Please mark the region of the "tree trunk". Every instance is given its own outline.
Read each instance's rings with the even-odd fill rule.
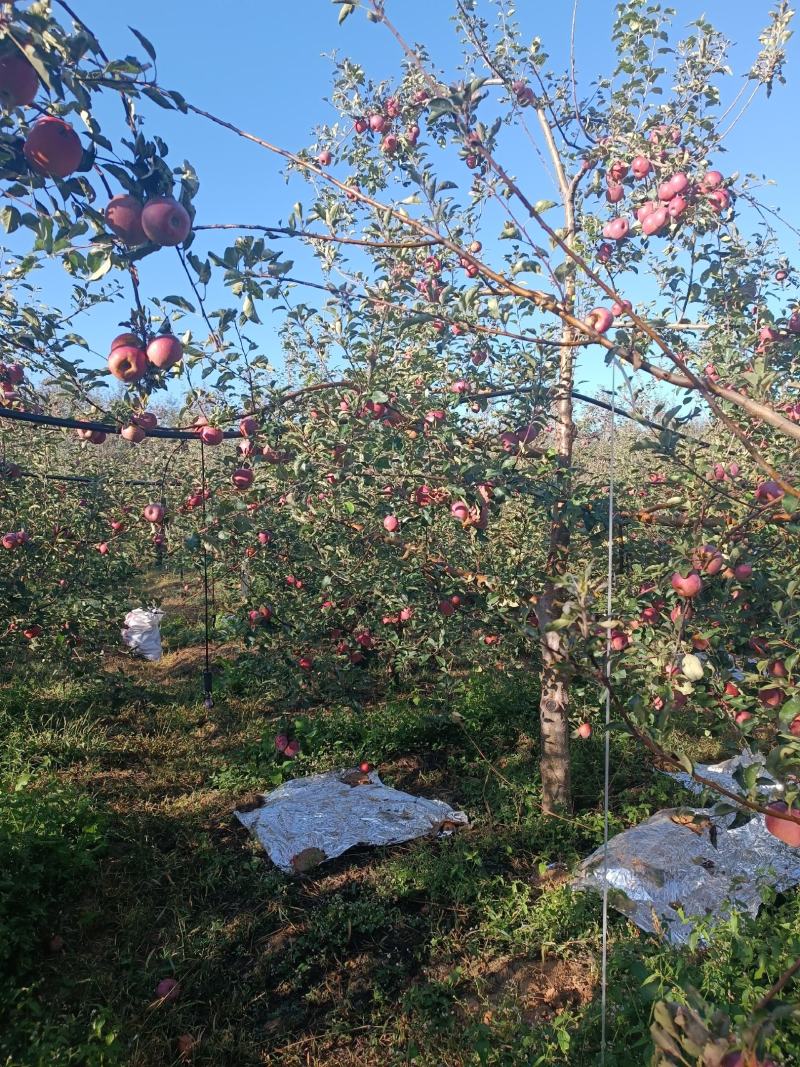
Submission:
[[[574,374],[573,348],[561,348],[558,390],[556,398],[558,471],[559,491],[551,516],[548,568],[549,579],[537,604],[537,616],[541,637],[542,661],[540,704],[540,736],[541,742],[540,769],[542,784],[542,811],[571,810],[571,792],[569,746],[569,688],[562,651],[563,639],[560,631],[548,631],[547,626],[561,615],[560,593],[555,581],[566,569],[570,544],[570,531],[563,515],[565,503],[569,497],[574,430],[571,392]],[[571,340],[572,334],[568,327],[562,331],[562,340]],[[574,282],[569,287],[569,301],[574,304]]]

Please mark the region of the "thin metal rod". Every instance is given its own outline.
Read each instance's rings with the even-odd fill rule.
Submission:
[[[206,543],[207,526],[206,513],[206,470],[205,465],[204,442],[200,438],[201,462],[201,482],[203,529],[203,578],[204,600],[204,642],[205,656],[203,677],[204,695],[204,703],[207,708],[213,707],[212,688],[212,678],[210,664],[209,619],[209,588],[208,565],[208,551]]]
[[[607,968],[608,946],[608,854],[609,832],[611,686],[607,683],[605,704],[604,757],[603,814],[603,873],[602,928],[601,993],[601,1065],[605,1065],[607,1046]],[[609,438],[609,489],[608,522],[607,586],[606,608],[607,623],[611,622],[613,601],[615,497],[615,427],[616,405],[615,362],[611,363],[612,378],[611,386],[611,414]],[[607,624],[605,666],[606,681],[610,684],[611,640],[611,627]]]

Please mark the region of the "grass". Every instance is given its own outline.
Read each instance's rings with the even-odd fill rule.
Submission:
[[[193,1063],[217,1067],[391,1065],[430,1067],[589,1065],[599,1063],[598,980],[600,901],[569,889],[567,872],[602,840],[602,739],[574,746],[575,815],[571,821],[541,817],[533,693],[526,684],[504,685],[483,674],[466,681],[456,709],[411,696],[368,708],[332,705],[295,719],[275,712],[268,693],[243,691],[241,670],[220,673],[214,709],[203,708],[192,604],[185,623],[170,626],[170,652],[156,666],[112,659],[103,678],[35,687],[23,679],[0,693],[0,773],[5,786],[0,861],[0,932],[6,935],[0,1014],[0,1062],[7,1067],[70,1065],[153,1067],[180,1063],[178,1038],[187,1033],[197,1039]],[[352,852],[298,879],[277,872],[231,814],[242,797],[291,776],[354,763],[365,757],[377,764],[385,781],[411,792],[440,797],[469,812],[473,825],[450,838]],[[609,1067],[648,1063],[651,1003],[666,992],[692,985],[739,1019],[800,951],[800,904],[792,893],[769,903],[755,922],[735,920],[702,950],[675,952],[611,913]],[[614,736],[612,830],[618,831],[683,796],[625,737]],[[800,1052],[800,1026],[787,1022],[775,1039],[775,1058],[794,1063]],[[279,763],[272,739],[278,729],[288,729],[303,745],[298,761]],[[154,987],[165,975],[179,978],[182,994],[175,1003],[158,1002]],[[171,612],[181,611],[180,588],[163,581]],[[709,756],[706,741],[694,742],[697,755]]]

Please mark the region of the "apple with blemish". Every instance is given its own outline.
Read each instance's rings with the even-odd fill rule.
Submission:
[[[185,207],[172,197],[163,196],[150,199],[144,206],[141,217],[141,225],[147,237],[154,243],[160,246],[176,246],[182,244],[187,238],[191,230],[191,218]]]

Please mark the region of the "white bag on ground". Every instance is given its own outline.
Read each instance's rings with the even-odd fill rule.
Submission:
[[[150,610],[138,608],[129,612],[124,618],[124,627],[121,632],[124,643],[149,661],[159,661],[162,655],[162,649],[160,633],[160,623],[164,613],[159,610]]]

